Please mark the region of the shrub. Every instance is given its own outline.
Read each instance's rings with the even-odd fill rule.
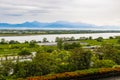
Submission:
[[[21,56],[26,55],[31,55],[31,52],[29,50],[25,49],[22,50],[17,54]]]
[[[103,37],[99,37],[96,39],[98,42],[102,42],[103,41]]]
[[[104,68],[112,67],[117,64],[113,61],[111,60],[98,60],[94,62],[93,67],[97,68],[101,68],[106,67]]]
[[[119,72],[120,74],[120,67],[116,68],[101,68],[91,69],[83,70],[72,72],[67,72],[55,74],[42,76],[34,77],[30,77],[26,79],[29,80],[73,80],[71,79],[76,80],[91,80],[96,79],[96,80],[101,78],[105,78],[105,77],[118,75]],[[108,74],[110,73],[115,73],[113,74]]]

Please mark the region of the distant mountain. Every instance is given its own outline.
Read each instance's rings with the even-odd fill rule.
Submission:
[[[82,23],[76,23],[64,21],[59,21],[48,23],[46,23],[35,21],[31,22],[25,22],[20,24],[16,24],[4,23],[0,23],[0,29],[118,29],[119,28],[120,30],[120,27],[118,26],[97,26],[92,24]]]
[[[48,23],[44,23],[36,21],[32,21],[34,22],[26,22],[19,24],[14,24],[4,23],[0,23],[0,28],[93,28],[97,26],[89,24],[83,23],[73,23],[65,21],[59,21]]]

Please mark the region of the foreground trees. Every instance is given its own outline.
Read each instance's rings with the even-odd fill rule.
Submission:
[[[57,48],[61,50],[63,47],[63,39],[61,38],[57,38]]]
[[[99,49],[98,47],[98,51],[99,53],[96,55],[100,55],[98,56],[102,58],[101,59],[105,60],[108,59],[106,60],[111,60],[118,64],[120,64],[120,50],[116,48],[113,44],[110,44],[106,43],[108,44],[103,44]],[[101,54],[99,54],[100,52]]]
[[[10,75],[13,73],[14,63],[13,63],[10,61],[3,61],[5,62],[1,62],[0,67],[0,80],[6,80],[6,77],[12,76]]]
[[[38,73],[34,73],[37,75],[43,75],[53,72],[56,68],[56,62],[54,58],[52,57],[50,53],[37,53],[36,57],[33,59],[33,63],[35,64],[36,68],[36,72],[40,72]]]
[[[14,67],[14,70],[13,75],[16,77],[20,77],[24,78],[28,76],[36,76],[34,74],[36,70],[35,71],[35,67],[34,64],[30,61],[26,61],[22,62],[17,62]]]
[[[7,72],[10,72],[8,71],[13,70],[12,74],[10,75],[16,78],[22,77],[23,78],[31,76],[37,76],[44,75],[52,73],[57,73],[72,71],[77,70],[86,69],[90,68],[91,59],[92,55],[91,51],[87,51],[82,49],[82,48],[78,47],[80,48],[70,49],[69,51],[63,50],[55,50],[51,52],[47,52],[46,49],[46,48],[48,47],[44,48],[43,47],[41,48],[46,50],[41,51],[38,51],[36,55],[32,60],[33,61],[28,61],[18,62],[20,61],[15,62],[13,66],[11,68],[10,64],[8,70],[7,67],[8,66],[3,65],[1,65],[5,67],[3,68],[6,68]],[[10,74],[6,73],[3,74],[7,76]],[[25,51],[21,51],[22,53],[27,52]],[[5,71],[4,71],[1,73],[6,72],[6,71]]]
[[[6,80],[7,78],[7,76],[11,76],[15,78],[19,78],[21,77],[23,78],[31,76],[37,76],[49,74],[58,73],[67,72],[71,71],[82,70],[92,68],[110,67],[112,67],[115,65],[119,65],[120,63],[120,53],[119,48],[115,48],[117,47],[111,44],[106,44],[100,45],[102,46],[97,48],[95,53],[95,50],[94,52],[87,49],[83,49],[79,43],[63,43],[60,39],[60,42],[58,42],[58,46],[42,46],[36,47],[36,52],[37,52],[36,56],[31,59],[30,61],[26,61],[20,62],[19,60],[15,62],[10,62],[2,63],[0,67],[0,79],[2,80]],[[26,48],[22,48],[22,49],[19,53],[19,55],[27,55],[32,54]],[[29,45],[28,46],[29,48]]]
[[[85,51],[81,48],[75,48],[77,49],[73,49],[72,52],[73,52],[70,58],[71,59],[71,63],[74,67],[75,70],[87,69],[90,68],[91,59],[92,55],[91,51]]]

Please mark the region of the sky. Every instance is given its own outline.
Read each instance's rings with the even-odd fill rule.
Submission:
[[[79,22],[87,23],[91,24],[100,25],[120,25],[120,0],[0,0],[0,22],[15,23],[21,23],[27,21],[34,21],[47,22],[62,21]]]

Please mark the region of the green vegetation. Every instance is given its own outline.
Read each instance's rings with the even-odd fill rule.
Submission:
[[[8,55],[6,54],[11,55],[17,55],[21,50],[25,48],[29,50],[31,52],[35,51],[37,46],[31,47],[31,44],[27,43],[29,44],[24,43],[21,43],[17,44],[0,44],[0,53],[1,57],[3,55]]]
[[[0,45],[0,52],[1,58],[11,55],[15,56],[18,55],[20,56],[18,57],[31,56],[29,55],[33,56],[30,61],[26,60],[20,61],[19,58],[15,61],[16,60],[10,60],[6,58],[6,60],[1,60],[0,72],[0,79],[3,80],[11,79],[24,78],[34,76],[41,76],[45,75],[50,76],[48,75],[63,76],[58,79],[58,80],[66,78],[65,75],[67,75],[66,73],[68,72],[68,74],[70,76],[66,77],[71,79],[71,76],[77,76],[90,75],[98,73],[102,74],[102,71],[104,74],[104,70],[102,69],[99,70],[99,68],[104,68],[105,70],[106,71],[111,72],[117,69],[111,67],[119,66],[120,64],[120,50],[119,37],[111,37],[108,39],[104,39],[101,37],[100,37],[96,39],[92,39],[92,37],[86,38],[74,39],[74,37],[69,38],[71,39],[65,38],[56,38],[57,45],[52,45],[48,46],[42,45],[38,45],[36,41],[33,40],[29,42],[21,43],[14,41],[7,42],[3,39],[1,40]],[[34,57],[31,52],[36,52],[36,54]],[[43,42],[47,42],[47,39],[45,38],[44,37]],[[116,72],[119,72],[120,70],[119,68]],[[83,43],[88,43],[86,44],[81,44]]]
[[[21,50],[18,54],[18,55],[23,56],[27,55],[31,55],[31,52],[29,50],[25,49]]]
[[[103,39],[102,42],[100,42],[95,39],[92,40],[88,39],[86,40],[80,40],[81,42],[85,42],[89,44],[90,45],[100,45],[108,43],[115,45],[118,45],[118,39]]]
[[[24,30],[17,30],[15,29],[11,30],[13,29],[9,30],[4,29],[2,30],[1,28],[0,32],[0,36],[20,36],[31,35],[35,35],[48,34],[73,34],[86,33],[119,33],[120,31],[119,30],[117,31],[118,30],[115,31],[110,30],[112,31],[103,31],[99,30],[101,31],[95,30],[97,31],[93,30],[30,30],[32,29]]]
[[[92,79],[90,80],[97,79],[98,79],[110,76],[110,77],[114,76],[113,77],[118,75],[119,73],[120,75],[120,67],[117,67],[113,68],[94,68],[82,70],[79,70],[71,72],[66,72],[62,73],[52,74],[41,76],[33,77],[29,77],[25,79],[21,78],[18,78],[17,80],[65,80],[73,79],[77,79],[82,80],[80,79],[85,80],[87,80]],[[18,66],[22,67],[21,66],[21,65],[24,66],[26,66],[27,71],[28,69],[30,67],[25,65],[29,65],[28,64],[32,66],[33,65],[29,64],[29,62],[24,62],[21,64],[20,62]],[[24,71],[26,75],[32,73],[30,72],[28,72]],[[1,80],[7,80],[4,78],[2,78],[1,76]],[[22,68],[18,68],[22,70],[19,71],[23,71]],[[16,80],[15,78],[11,80]],[[34,69],[31,69],[32,72],[34,72],[32,70]],[[9,80],[10,80],[12,79],[6,79]],[[33,73],[32,75],[34,75]]]
[[[116,75],[120,74],[120,68],[96,68],[92,69],[80,70],[72,72],[67,72],[55,74],[48,75],[42,76],[33,77],[29,77],[26,79],[21,79],[21,78],[17,80],[98,80],[102,78],[111,77],[118,76]]]
[[[105,68],[112,67],[117,64],[113,61],[111,60],[96,60],[94,63],[93,67],[96,68]]]

